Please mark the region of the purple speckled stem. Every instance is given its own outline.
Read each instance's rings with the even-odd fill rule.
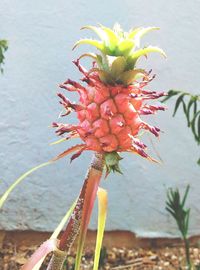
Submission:
[[[77,237],[79,233],[80,229],[81,220],[84,208],[85,199],[94,201],[94,197],[96,196],[97,189],[102,175],[104,162],[103,161],[103,157],[100,153],[95,153],[90,166],[86,175],[86,177],[78,199],[76,205],[70,218],[66,228],[60,240],[59,244],[58,249],[55,250],[47,269],[48,270],[62,270],[64,262],[69,251]],[[94,190],[92,195],[91,193],[92,186],[94,186]],[[91,199],[85,197],[91,194],[92,196]],[[93,202],[91,206],[93,209]]]

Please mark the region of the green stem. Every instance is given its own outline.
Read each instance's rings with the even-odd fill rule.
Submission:
[[[185,249],[186,259],[188,270],[189,270],[193,269],[190,267],[192,267],[190,257],[190,245],[189,241],[185,236],[183,240],[184,240]]]

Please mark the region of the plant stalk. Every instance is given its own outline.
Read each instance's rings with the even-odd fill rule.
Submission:
[[[48,266],[47,270],[62,270],[64,262],[69,251],[72,246],[78,235],[80,230],[81,222],[85,224],[86,231],[83,232],[86,234],[87,229],[94,204],[98,187],[102,176],[104,163],[102,154],[95,153],[92,159],[91,164],[87,172],[86,177],[79,196],[77,202],[66,228],[61,237],[58,248],[54,253]],[[79,251],[81,251],[84,243],[83,242]],[[85,235],[83,235],[84,240],[85,239]]]
[[[184,237],[183,241],[184,239],[185,251],[187,265],[187,269],[189,270],[193,269],[192,268],[190,257],[190,245],[189,241],[186,237]]]

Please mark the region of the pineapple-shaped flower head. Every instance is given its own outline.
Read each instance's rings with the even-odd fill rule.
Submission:
[[[71,158],[71,160],[77,157],[85,150],[91,150],[97,152],[102,153],[104,157],[107,174],[112,170],[120,172],[119,166],[120,152],[130,152],[138,154],[150,160],[156,161],[145,152],[146,146],[139,139],[139,133],[141,129],[149,131],[158,137],[159,135],[159,128],[147,124],[140,116],[154,114],[159,110],[164,110],[163,106],[150,105],[147,101],[156,99],[163,96],[163,92],[150,91],[145,89],[148,84],[155,76],[151,76],[150,72],[140,69],[136,67],[138,59],[142,56],[146,57],[149,52],[157,52],[165,56],[165,53],[160,48],[151,46],[140,48],[140,38],[145,34],[153,30],[157,30],[157,27],[138,28],[130,30],[129,32],[123,32],[119,25],[115,25],[113,29],[102,26],[96,27],[90,25],[83,28],[93,30],[99,37],[101,41],[90,39],[81,39],[75,44],[74,48],[81,44],[89,44],[97,48],[99,52],[98,54],[90,53],[85,53],[74,63],[83,75],[82,81],[84,85],[69,79],[59,86],[69,91],[77,91],[79,95],[79,104],[70,102],[63,94],[59,93],[60,102],[64,107],[65,111],[61,116],[67,116],[70,112],[75,111],[78,119],[78,124],[74,125],[63,123],[53,123],[53,127],[56,127],[56,133],[65,137],[61,141],[79,137],[84,142],[70,148],[59,155],[56,159],[60,158],[70,153],[75,152]],[[89,71],[79,64],[82,57],[90,57],[94,60],[92,67]]]

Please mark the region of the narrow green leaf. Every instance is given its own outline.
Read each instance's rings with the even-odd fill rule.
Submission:
[[[138,28],[131,29],[129,33],[128,34],[128,38],[133,39],[137,33],[139,33],[143,28],[142,27],[138,27]]]
[[[197,162],[197,163],[200,167],[200,157]]]
[[[113,51],[114,51],[118,43],[118,38],[113,30],[104,26],[101,26],[101,27],[107,35],[108,39],[108,45],[110,50]]]
[[[41,168],[51,164],[54,162],[50,161],[48,162],[46,162],[39,165],[31,169],[18,178],[6,191],[1,197],[0,200],[0,208],[2,207],[6,200],[9,195],[18,184],[28,176],[35,171]]]
[[[139,47],[140,45],[140,39],[145,35],[150,32],[155,30],[159,30],[161,28],[157,27],[143,27],[145,28],[141,27],[143,28],[138,28],[134,30],[130,33],[129,32],[128,38],[130,38],[134,39],[136,46]]]
[[[186,213],[187,213],[186,216],[185,220],[185,224],[184,228],[185,226],[185,231],[184,232],[185,236],[187,236],[189,227],[189,223],[190,213],[190,209],[188,209]]]
[[[82,44],[91,45],[95,47],[101,51],[103,51],[104,47],[102,42],[96,40],[90,39],[81,39],[83,40],[78,40],[80,41],[76,42],[73,48],[73,50],[78,46]]]
[[[179,107],[179,106],[181,103],[185,95],[185,93],[184,93],[180,95],[177,100],[175,106],[173,114],[173,118],[174,117]]]
[[[190,185],[187,185],[184,195],[183,199],[181,203],[181,207],[183,208],[185,204],[185,202],[187,198],[190,187]]]
[[[138,50],[133,52],[127,59],[128,64],[130,69],[134,67],[138,59],[142,56],[147,56],[147,54],[154,52],[159,53],[163,56],[166,57],[166,55],[164,51],[158,47],[150,46],[147,47],[142,49],[140,49]]]
[[[86,29],[94,31],[100,38],[102,41],[105,41],[107,37],[105,34],[104,30],[103,32],[102,29],[100,27],[90,26],[85,26],[81,28],[81,30]]]
[[[111,68],[111,74],[113,78],[118,78],[119,75],[125,70],[126,62],[125,57],[121,56],[117,57],[113,62]]]
[[[119,76],[119,80],[125,85],[128,85],[132,83],[135,78],[136,80],[136,76],[138,78],[146,75],[146,72],[142,69],[133,69],[135,70],[129,70],[124,72]]]
[[[192,95],[189,102],[188,101],[187,110],[187,117],[188,127],[190,127],[190,123],[191,113],[190,108],[191,110],[192,106],[196,101]]]
[[[170,208],[166,207],[166,209],[174,218],[176,221],[176,215],[175,214]]]
[[[200,116],[199,114],[197,127],[198,131],[198,143],[200,143]]]
[[[97,64],[99,68],[103,68],[102,56],[97,54],[91,53],[85,53],[83,54],[79,57],[79,61],[81,58],[87,57],[92,58]]]
[[[130,51],[132,51],[133,50],[135,46],[135,42],[134,41],[129,39],[124,39],[126,40],[123,40],[118,44],[116,52],[117,52],[117,55],[128,55]]]
[[[200,111],[198,111],[194,116],[191,122],[191,128],[196,141],[198,142],[198,134],[196,130],[197,129],[196,126],[196,121],[199,114],[200,116]]]
[[[95,251],[94,262],[93,270],[98,270],[98,268],[100,256],[101,249],[103,238],[105,227],[107,212],[107,191],[101,188],[99,188],[97,193],[98,199],[98,210],[99,208],[98,215],[98,224],[97,235]]]
[[[113,79],[109,73],[103,70],[98,70],[98,72],[100,80],[106,84],[114,84],[114,80]]]
[[[63,139],[60,139],[49,144],[51,145],[55,145],[63,142],[66,141],[66,138],[61,138]]]
[[[174,90],[169,90],[166,97],[160,102],[165,102],[166,101],[172,97],[178,94],[179,92],[180,94],[180,91]]]

